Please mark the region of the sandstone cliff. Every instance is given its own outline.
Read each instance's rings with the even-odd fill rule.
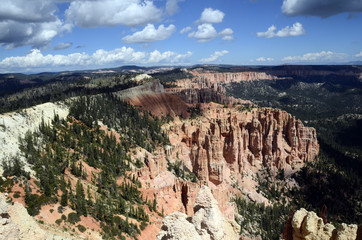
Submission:
[[[212,72],[206,71],[199,69],[197,69],[189,72],[195,77],[188,79],[184,79],[176,81],[176,87],[170,89],[166,89],[166,92],[173,93],[181,97],[186,103],[193,104],[201,103],[216,102],[225,104],[242,103],[248,102],[240,99],[236,99],[225,95],[226,91],[223,85],[228,84],[233,82],[250,81],[258,80],[262,79],[265,80],[269,80],[278,79],[277,77],[261,72]]]
[[[183,239],[187,240],[191,239],[230,240],[239,239],[239,234],[240,228],[236,222],[226,220],[221,213],[218,207],[218,203],[214,198],[210,190],[207,186],[203,186],[198,193],[194,207],[194,211],[195,213],[193,217],[189,217],[183,213],[175,212],[168,216],[163,220],[163,224],[157,238],[158,240],[171,239],[179,240]]]
[[[302,166],[305,162],[313,160],[317,155],[319,151],[315,129],[304,126],[301,121],[296,119],[284,111],[272,109],[255,109],[250,112],[242,111],[232,108],[218,108],[208,110],[205,108],[204,116],[196,120],[191,120],[175,123],[168,128],[171,135],[171,143],[177,148],[181,149],[186,146],[189,150],[189,166],[202,182],[211,182],[217,186],[229,178],[230,174],[236,177],[241,173],[249,169],[259,169],[262,167],[267,167],[291,170]]]

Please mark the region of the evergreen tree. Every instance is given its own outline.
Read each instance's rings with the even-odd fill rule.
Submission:
[[[83,215],[87,216],[86,202],[84,189],[82,184],[78,178],[78,180],[76,184],[76,193],[75,198],[76,210],[79,215]]]

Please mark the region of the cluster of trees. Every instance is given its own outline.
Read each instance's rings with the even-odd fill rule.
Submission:
[[[91,216],[102,222],[103,229],[106,237],[123,239],[125,233],[134,238],[140,231],[138,225],[129,222],[129,217],[141,222],[140,228],[144,228],[150,220],[145,207],[157,213],[156,202],[144,200],[140,191],[141,183],[135,176],[126,174],[131,165],[142,167],[142,161],[136,164],[131,159],[129,152],[132,147],[140,146],[152,150],[159,146],[168,143],[168,137],[161,129],[161,120],[151,116],[146,112],[141,112],[132,106],[109,94],[91,97],[83,97],[71,103],[70,114],[67,119],[60,119],[56,114],[51,125],[42,121],[37,132],[28,132],[21,141],[21,149],[25,158],[32,166],[38,180],[37,184],[40,189],[40,194],[36,194],[29,184],[24,184],[25,194],[25,201],[30,215],[37,215],[42,204],[59,202],[64,207],[69,206],[76,212],[77,216]],[[6,176],[24,175],[20,162],[15,160],[12,165],[5,165]],[[110,128],[117,130],[117,136],[111,132],[104,132],[97,123],[101,121]],[[70,181],[69,172],[77,179],[76,183]],[[89,172],[86,165],[93,167],[97,171]],[[125,180],[120,184],[116,184],[120,177]]]
[[[241,218],[237,219],[239,224],[241,227],[241,233],[245,234],[249,234],[251,236],[257,236],[259,235],[262,239],[269,240],[279,239],[282,231],[288,218],[289,207],[279,203],[272,205],[266,206],[262,204],[249,201],[244,198],[240,197],[236,197],[234,200]]]
[[[57,77],[58,76],[53,77],[49,80],[45,81],[40,80],[38,83],[27,86],[21,86],[17,87],[12,86],[5,92],[0,92],[0,113],[18,110],[47,102],[53,102],[67,99],[71,97],[90,95],[120,91],[121,90],[136,86],[141,83],[132,80],[133,75],[129,74],[106,76],[101,77],[95,74],[89,76],[85,76],[80,74],[79,75],[64,77],[65,76]],[[13,89],[17,89],[14,92]]]
[[[121,136],[125,136],[121,141],[125,146],[126,153],[129,149],[129,148],[136,145],[146,149],[151,152],[154,150],[157,145],[164,145],[169,144],[169,140],[167,134],[161,130],[161,125],[162,121],[156,116],[152,116],[147,112],[142,112],[128,103],[121,100],[116,96],[112,94],[104,94],[106,95],[88,96],[79,98],[70,108],[70,114],[90,127],[96,127],[99,121],[111,128],[115,129]]]

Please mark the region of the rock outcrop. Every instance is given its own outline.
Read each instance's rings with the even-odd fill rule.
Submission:
[[[276,169],[286,169],[292,171],[292,169],[300,167],[306,162],[313,160],[319,151],[315,129],[304,126],[301,121],[296,119],[284,111],[272,109],[256,109],[250,112],[242,112],[232,108],[220,108],[205,110],[203,114],[207,117],[201,117],[197,120],[184,121],[170,126],[169,131],[179,137],[170,138],[177,149],[177,144],[185,144],[189,151],[191,170],[195,173],[202,182],[211,182],[216,185],[220,184],[229,177],[230,174],[236,176],[248,169],[259,169],[264,166]]]
[[[238,239],[240,228],[236,222],[226,220],[223,216],[218,207],[218,203],[213,196],[210,189],[206,186],[203,186],[198,193],[194,207],[194,211],[195,213],[193,217],[188,217],[184,214],[179,212],[172,213],[163,220],[163,225],[157,237],[158,240],[174,239],[175,240],[183,239],[218,240],[229,240]]]
[[[27,211],[22,204],[16,202],[12,204],[8,204],[5,200],[6,199],[3,194],[0,194],[0,240],[15,240],[19,239],[26,240],[40,239],[38,240],[63,239],[76,239],[58,235],[49,232],[39,227],[35,220],[29,215]]]
[[[354,224],[349,225],[342,223],[341,229],[337,231],[337,230],[333,225],[328,223],[324,225],[323,219],[317,216],[317,214],[313,212],[309,212],[303,208],[295,212],[291,220],[291,224],[292,230],[288,224],[287,228],[284,232],[283,238],[286,240],[349,240],[357,240],[357,232],[358,226]],[[293,234],[287,234],[287,232],[291,232]]]

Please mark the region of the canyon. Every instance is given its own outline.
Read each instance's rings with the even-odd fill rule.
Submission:
[[[152,115],[160,118],[169,116],[173,118],[163,124],[162,130],[166,132],[170,140],[169,144],[152,152],[140,147],[131,148],[130,156],[133,161],[140,160],[145,164],[141,167],[133,167],[127,174],[136,176],[141,184],[140,192],[145,199],[157,202],[158,215],[147,210],[150,215],[150,223],[138,236],[139,240],[160,239],[208,239],[212,240],[247,239],[246,236],[240,236],[240,226],[234,221],[239,212],[233,198],[238,195],[252,202],[269,206],[274,203],[258,188],[261,172],[268,171],[274,176],[282,172],[285,176],[287,188],[297,187],[290,177],[307,163],[315,160],[320,150],[315,129],[307,126],[287,112],[277,109],[258,107],[248,100],[237,99],[226,95],[225,84],[246,81],[285,79],[284,77],[265,72],[250,71],[238,72],[215,72],[196,68],[188,71],[193,77],[189,79],[174,80],[173,87],[166,88],[157,80],[142,76],[137,80],[146,80],[143,85],[117,92],[114,95],[145,111],[149,111]],[[66,105],[49,103],[30,108],[18,113],[9,113],[0,115],[0,121],[5,127],[0,136],[2,147],[2,154],[18,154],[19,137],[23,137],[27,130],[34,131],[43,119],[49,123],[56,113],[65,119],[70,111]],[[299,232],[306,216],[311,214],[302,209],[295,213],[289,222],[295,224],[288,230],[293,236],[285,239],[319,239],[305,237]],[[356,226],[344,228],[353,232],[349,239],[355,239]],[[184,174],[181,176],[169,166],[178,166]],[[117,134],[115,130],[102,125],[107,132]],[[190,114],[194,108],[200,109],[196,114]],[[320,224],[318,219],[311,222]],[[86,165],[91,176],[91,168]]]

